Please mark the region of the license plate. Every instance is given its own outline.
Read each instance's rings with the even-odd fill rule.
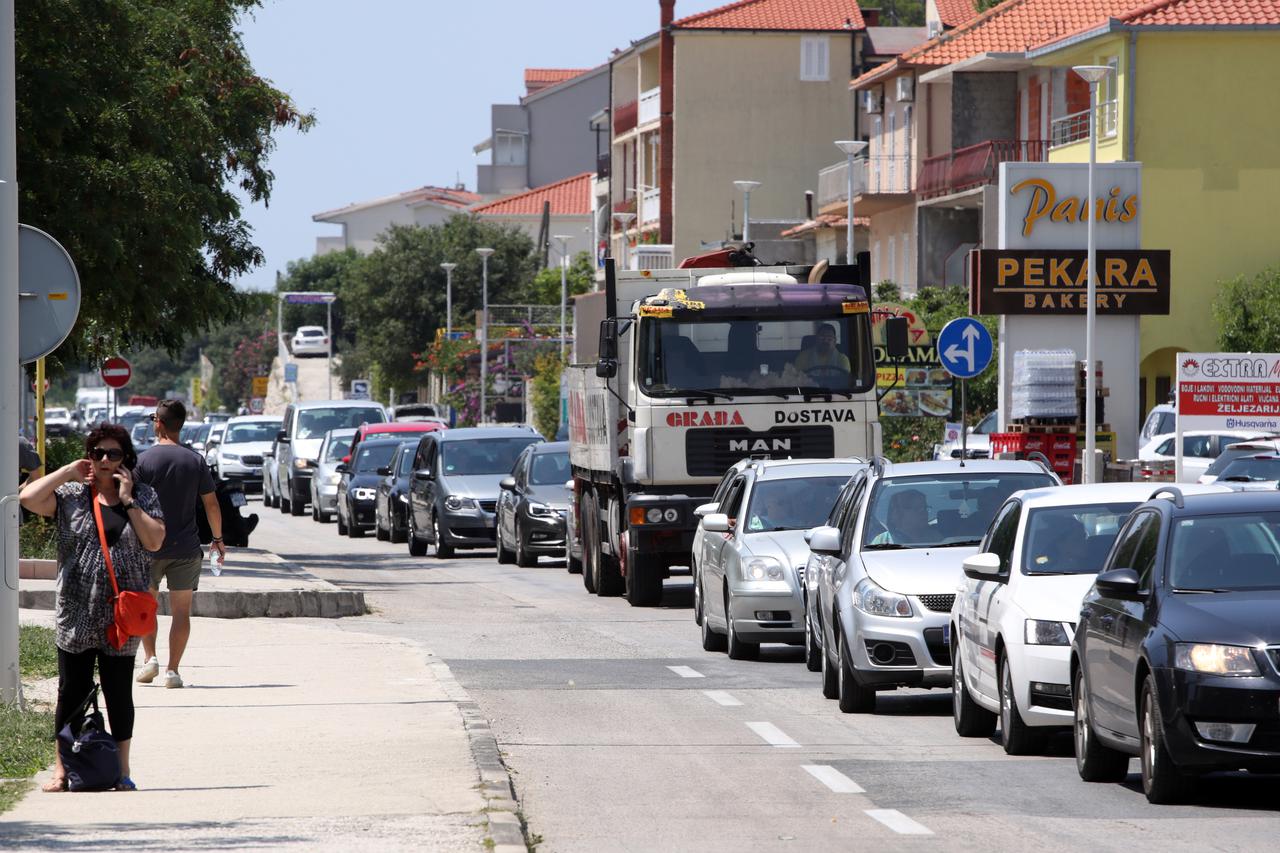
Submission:
[[[231,502],[234,507],[242,507],[246,505],[246,496],[241,492],[233,492],[231,495]]]
[[[944,645],[950,646],[951,642],[951,627],[949,622],[943,626],[943,637]]]

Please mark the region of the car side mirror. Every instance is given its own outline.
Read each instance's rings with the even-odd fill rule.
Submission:
[[[344,463],[341,463],[335,466],[335,471],[340,474],[348,473],[349,469],[348,465]]]
[[[975,580],[991,580],[1001,575],[1001,558],[996,554],[988,552],[973,555],[963,560],[962,567],[966,576]]]
[[[284,430],[279,430],[276,435],[276,442],[287,443],[289,442],[289,438],[287,434]]]
[[[318,467],[318,463],[317,460],[309,459],[303,459],[303,467],[309,469],[314,469]]]
[[[426,481],[426,480],[430,479],[430,470],[425,468],[423,469],[418,469],[413,471],[412,476],[412,480],[416,482]]]
[[[885,322],[885,337],[887,354],[890,360],[904,360],[909,353],[908,337],[909,329],[909,323],[906,317],[890,317]]]
[[[1133,569],[1121,568],[1103,572],[1098,575],[1095,581],[1096,588],[1100,594],[1117,599],[1135,599],[1139,597],[1140,582],[1137,574]]]
[[[511,491],[515,491],[516,483],[514,477],[508,476],[504,478],[499,483],[500,490]]]
[[[220,440],[217,439],[213,439],[206,443],[206,449],[212,450],[220,445]]]
[[[385,477],[391,475],[392,469],[388,466],[382,466],[376,469],[377,475]]]
[[[812,553],[820,556],[839,557],[842,552],[841,532],[838,528],[827,526],[812,529],[809,536],[809,546]]]
[[[574,491],[574,482],[572,479],[565,481],[564,488],[569,491]]]
[[[701,521],[704,531],[709,532],[726,533],[731,531],[730,519],[725,513],[713,512],[703,516]]]
[[[701,518],[717,511],[719,506],[718,502],[711,502],[698,506],[694,511],[695,517]]]

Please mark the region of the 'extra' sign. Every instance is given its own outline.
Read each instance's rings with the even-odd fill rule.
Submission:
[[[1178,355],[1178,394],[1177,413],[1180,429],[1255,429],[1273,432],[1280,430],[1280,354],[1188,353]]]

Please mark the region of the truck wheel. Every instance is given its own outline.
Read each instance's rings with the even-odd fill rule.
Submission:
[[[566,548],[566,568],[568,573],[573,574],[583,574],[584,570],[583,562],[579,559],[573,557]]]
[[[657,561],[651,555],[641,556],[637,554],[630,557],[626,579],[626,598],[632,607],[642,607],[656,606],[661,603],[663,594],[663,585],[662,570],[656,565]]]
[[[597,594],[602,597],[615,597],[623,594],[625,586],[625,580],[621,574],[615,559],[599,553],[598,572],[596,580]]]

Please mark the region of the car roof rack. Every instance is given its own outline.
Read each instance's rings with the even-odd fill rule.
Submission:
[[[1162,496],[1170,496],[1176,508],[1182,509],[1185,505],[1184,495],[1180,488],[1170,485],[1160,487],[1149,496],[1148,500],[1154,500]]]
[[[887,466],[891,464],[883,455],[874,455],[870,460],[869,464],[874,476],[879,477],[883,476]]]
[[[1057,473],[1054,471],[1048,458],[1045,454],[1039,451],[1030,451],[1027,455],[1027,461],[1036,462],[1047,472],[1057,477]]]

